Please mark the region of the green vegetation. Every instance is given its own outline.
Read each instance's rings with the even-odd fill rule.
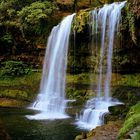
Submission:
[[[129,140],[139,140],[140,138],[140,129],[138,130],[137,131],[137,132],[132,133],[134,134],[130,134],[130,138],[131,137]]]
[[[27,85],[31,86],[32,85],[39,81],[41,77],[41,72],[39,71],[35,72],[33,72],[29,75],[26,75],[19,77],[7,78],[9,77],[0,79],[0,85],[3,86],[14,86]]]
[[[0,75],[3,77],[10,77],[19,76],[26,75],[31,73],[31,68],[27,67],[25,64],[24,65],[22,61],[7,61],[2,63],[3,67],[2,66],[0,73],[1,71]]]
[[[90,90],[84,89],[80,88],[82,89],[71,88],[73,87],[67,87],[66,94],[68,99],[75,99],[80,103],[78,104],[82,104],[86,101],[91,97],[95,97],[96,95],[97,94],[93,91],[89,89]]]
[[[47,35],[50,31],[53,25],[54,26],[61,19],[60,15],[59,18],[54,18],[54,13],[58,10],[57,6],[54,1],[50,1],[48,0],[44,1],[38,0],[26,0],[22,1],[16,0],[1,0],[0,3],[0,28],[1,32],[0,37],[0,55],[18,55],[22,52],[31,50],[31,49],[36,51],[36,45],[38,45],[38,42],[45,45],[46,41]]]
[[[128,137],[130,135],[132,140],[138,140],[140,137],[140,102],[138,103],[134,106],[133,105],[128,113],[125,121],[122,128],[120,130],[118,136],[119,139],[123,139]]]
[[[14,89],[11,90],[7,89],[1,92],[3,93],[0,94],[0,98],[6,97],[5,98],[19,99],[24,99],[22,100],[27,99],[28,95],[25,91],[19,90],[15,89],[17,90],[12,90]]]
[[[34,32],[36,34],[41,35],[43,33],[44,29],[44,24],[47,25],[47,21],[52,14],[53,12],[56,8],[50,1],[40,2],[42,1],[36,1],[38,2],[33,2],[30,6],[26,6],[19,11],[17,13],[17,17],[18,15],[22,31],[27,32],[29,30],[31,31],[29,32]]]
[[[79,83],[86,84],[90,84],[90,78],[88,73],[80,73],[82,74],[77,74],[71,75],[73,74],[67,74],[67,83]],[[92,76],[93,76],[93,75],[92,74]]]
[[[128,5],[124,8],[122,21],[121,26],[121,30],[123,31],[124,29],[124,31],[128,30],[132,40],[136,45],[137,40],[136,35],[136,27],[135,22],[136,24],[135,17],[135,16],[131,9],[131,6],[133,6],[129,3],[126,4]]]
[[[36,96],[39,89],[39,87],[41,76],[41,72],[39,71],[35,71],[28,75],[23,75],[19,77],[20,76],[10,77],[5,76],[7,77],[0,78],[0,106],[7,106],[11,107],[14,106],[18,107],[20,106],[24,106],[30,103]]]
[[[89,17],[89,11],[85,10],[81,11],[80,10],[79,14],[77,14],[73,23],[73,27],[72,27],[74,31],[75,29],[78,33],[83,31],[83,29],[88,22],[89,20],[88,21]]]
[[[94,96],[96,96],[94,91],[93,91],[89,88],[90,86],[90,78],[88,73],[83,73],[79,74],[71,75],[73,74],[67,74],[66,83],[67,81],[66,91],[66,95],[68,99],[76,99],[77,101],[77,103],[75,104],[81,105],[87,100],[91,97]],[[91,79],[94,80],[95,83],[95,78]],[[91,76],[93,76],[92,74]]]
[[[74,10],[78,12],[73,23],[72,29],[77,32],[75,47],[72,51],[72,55],[69,56],[68,65],[75,75],[67,74],[67,81],[66,96],[70,99],[76,99],[78,102],[77,106],[82,104],[91,97],[96,96],[97,90],[96,92],[97,79],[96,74],[89,74],[91,68],[95,73],[99,72],[97,68],[99,53],[91,56],[91,49],[87,47],[87,42],[85,41],[91,38],[88,33],[89,10],[96,8],[93,6],[100,6],[106,3],[111,3],[115,0],[98,0],[94,1],[88,0],[79,0],[70,1],[70,4],[66,5],[67,0],[60,0],[59,3],[55,0],[0,0],[0,63],[1,67],[0,72],[0,106],[17,107],[24,106],[31,103],[37,95],[41,78],[41,71],[37,70],[31,69],[27,61],[26,65],[21,58],[29,57],[31,54],[34,61],[31,59],[28,60],[32,63],[32,69],[36,63],[35,57],[40,60],[39,64],[41,67],[44,50],[36,46],[45,46],[46,40],[52,27],[58,23],[63,17],[69,14]],[[138,0],[128,0],[130,1],[122,12],[122,23],[120,26],[120,31],[121,43],[120,48],[116,47],[119,43],[115,43],[113,63],[115,72],[126,73],[122,75],[118,74],[112,74],[112,80],[111,84],[112,88],[112,96],[125,103],[125,106],[116,107],[110,107],[111,113],[112,113],[109,119],[113,121],[118,119],[122,119],[126,116],[125,122],[119,133],[119,139],[125,139],[140,140],[140,103],[136,104],[140,99],[139,93],[140,89],[140,74],[138,74],[140,66],[140,56],[139,52],[140,44],[138,40],[140,36],[139,20],[140,15],[138,9]],[[83,8],[85,10],[78,11]],[[137,5],[133,6],[135,2]],[[97,50],[93,50],[94,53]],[[87,73],[82,73],[86,71]],[[25,58],[24,62],[26,62]]]
[[[122,75],[121,79],[119,80],[121,81],[118,81],[119,86],[120,85],[134,87],[140,87],[140,79],[139,81],[140,77],[140,74],[138,73],[136,74],[126,74]]]

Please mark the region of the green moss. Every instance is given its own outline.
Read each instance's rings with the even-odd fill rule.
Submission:
[[[67,97],[70,99],[77,99],[78,101],[78,99],[82,100],[86,100],[88,97],[89,92],[88,94],[89,91],[83,89],[79,90],[75,88],[70,88],[72,87],[68,88],[67,87],[66,94],[67,92]]]
[[[112,97],[116,98],[123,102],[129,106],[131,106],[137,103],[140,99],[140,92],[139,94],[140,88],[140,74],[136,73],[138,74],[131,74],[117,75],[117,81],[115,78],[114,80],[118,82],[114,83],[114,86],[112,92]]]
[[[120,130],[118,136],[119,140],[120,139],[127,137],[127,135],[131,135],[133,137],[134,133],[138,131],[139,133],[140,127],[140,101],[139,103],[132,107],[131,108],[127,115],[126,119],[123,126]],[[138,137],[139,136],[134,136],[134,137]],[[136,134],[138,135],[138,133]]]
[[[120,82],[121,84],[121,85],[135,87],[140,87],[140,79],[139,81],[140,77],[140,74],[131,74],[129,75],[123,75]]]
[[[132,116],[140,113],[140,102],[138,103],[134,106],[132,106],[126,117],[126,118],[130,118]]]
[[[88,22],[89,20],[89,11],[85,10],[81,10],[76,16],[74,20],[72,28],[74,29],[72,30],[75,30],[79,33],[83,31],[83,29]]]
[[[132,5],[129,3],[128,2],[124,9],[122,16],[122,19],[121,30],[129,30],[129,32],[131,36],[132,41],[136,44],[137,39],[136,36],[135,20],[135,16],[132,11]]]
[[[5,77],[14,77],[26,75],[31,73],[31,68],[28,68],[27,65],[26,65],[21,61],[7,61],[2,63],[3,67],[2,67],[0,72],[0,76]]]
[[[20,77],[16,77],[8,78],[9,77],[5,78],[0,78],[0,86],[17,86],[26,85],[31,86],[39,82],[41,78],[41,71],[36,71],[38,72],[34,72],[29,75],[24,75]]]
[[[82,136],[81,135],[77,135],[79,136],[76,136],[75,140],[82,140]]]
[[[28,104],[29,102],[21,100],[13,99],[4,98],[0,98],[0,106],[3,107],[22,107]]]
[[[127,7],[126,8],[127,12],[127,16],[129,23],[128,21],[129,25],[129,30],[133,41],[136,43],[136,40],[135,31],[136,33],[135,28],[135,20],[134,15],[131,10],[131,4],[128,3]]]
[[[0,81],[0,106],[6,106],[10,107],[13,106],[17,106],[17,107],[29,104],[29,102],[30,102],[35,98],[38,91],[41,78],[41,71],[37,71],[35,72],[34,72],[29,75],[25,75],[20,77],[8,78],[1,78]]]
[[[67,83],[79,83],[86,84],[90,84],[90,80],[89,75],[88,73],[80,73],[82,74],[77,74],[73,75],[67,74]]]
[[[17,99],[24,99],[22,100],[26,99],[27,101],[28,97],[28,93],[26,91],[18,90],[7,89],[5,90],[0,93],[0,97],[3,98],[3,97]]]

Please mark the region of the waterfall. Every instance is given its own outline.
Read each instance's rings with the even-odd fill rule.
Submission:
[[[115,2],[115,3],[107,5],[107,4],[103,7],[97,11],[97,9],[93,10],[91,16],[93,20],[92,21],[92,30],[93,38],[94,38],[98,39],[96,37],[97,32],[100,32],[101,36],[100,58],[99,63],[99,72],[97,90],[97,97],[95,98],[89,99],[86,104],[84,109],[81,112],[77,120],[76,124],[81,128],[89,130],[101,125],[104,123],[102,118],[104,114],[108,113],[108,108],[109,106],[113,106],[117,104],[121,104],[120,102],[116,100],[111,98],[110,93],[110,87],[112,72],[112,58],[113,52],[114,38],[116,33],[117,33],[120,21],[121,15],[121,10],[125,5],[126,2]],[[107,60],[106,69],[106,73],[105,80],[103,80],[103,74],[104,66],[103,62],[106,58]],[[103,97],[102,92],[104,92],[104,96]],[[102,84],[104,81],[104,85]]]
[[[60,24],[53,28],[49,37],[46,52],[44,61],[42,78],[40,88],[40,92],[36,100],[30,108],[33,109],[38,110],[41,112],[40,113],[33,116],[26,116],[30,119],[56,119],[67,118],[68,116],[65,112],[67,101],[65,98],[65,81],[66,77],[67,59],[67,55],[69,42],[69,38],[71,30],[71,26],[75,13],[71,15],[67,16]]]

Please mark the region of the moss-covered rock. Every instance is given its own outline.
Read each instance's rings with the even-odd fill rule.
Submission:
[[[107,114],[105,114],[104,118],[104,122],[105,124],[110,121],[123,120],[125,118],[126,114],[126,106],[123,104],[120,105],[112,106],[109,107],[109,113]]]
[[[3,97],[8,98],[17,99],[28,100],[28,93],[25,91],[21,90],[7,89],[3,91],[1,91],[0,96],[1,99]]]
[[[82,134],[76,137],[78,138],[74,140],[116,140],[117,138],[117,134],[122,125],[122,121],[117,121],[113,122],[107,122],[109,123],[102,126],[97,127],[85,135],[86,136],[84,139]]]
[[[87,23],[88,25],[89,19],[89,14],[90,16],[89,10],[81,10],[76,16],[75,18],[72,26],[73,30],[76,30],[78,33],[83,32],[84,28],[86,25]]]
[[[27,101],[15,99],[5,98],[0,98],[0,107],[10,107],[8,108],[15,107],[24,107],[28,104],[30,103]]]
[[[85,140],[87,137],[86,133],[82,132],[82,134],[77,136],[76,136],[75,140]]]
[[[41,72],[37,71],[39,72],[34,72],[30,75],[25,75],[20,77],[8,78],[1,78],[0,81],[0,106],[15,107],[25,106],[29,104],[37,95],[36,95],[38,92],[41,76]]]
[[[129,110],[131,106],[135,105],[140,99],[140,88],[138,87],[133,87],[130,85],[128,86],[118,86],[114,87],[112,93],[112,97],[116,98],[120,101],[124,103],[124,105],[122,106],[111,107],[109,108],[112,114],[110,114],[106,116],[106,120],[113,119],[118,119],[116,118],[124,119]]]
[[[140,18],[140,13],[139,11],[140,5],[138,1],[139,0],[129,0],[126,5],[122,12],[122,23],[120,25],[121,41],[123,46],[126,47],[140,47],[139,39],[140,37],[140,24],[139,26]]]
[[[127,138],[132,138],[133,140],[133,137],[140,138],[140,101],[139,103],[132,107],[131,108],[127,115],[127,116],[122,128],[120,130],[118,135],[118,139],[122,139],[120,140]],[[137,138],[136,140],[138,140]]]
[[[116,86],[118,87],[114,87],[112,97],[116,98],[123,102],[125,105],[130,106],[131,106],[137,103],[140,99],[140,88],[138,87],[124,86]]]

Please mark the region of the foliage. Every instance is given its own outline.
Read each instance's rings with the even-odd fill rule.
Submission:
[[[128,113],[126,117],[126,119],[130,118],[132,116],[140,113],[140,102],[138,103],[134,106],[132,106]]]
[[[134,134],[130,134],[131,138],[126,140],[140,140],[140,128],[138,131],[133,133]]]
[[[34,1],[30,0],[26,0],[22,1],[16,0],[1,0],[0,5],[0,20],[2,25],[3,25],[7,22],[9,22],[9,24],[14,21],[16,21],[15,24],[15,26],[17,21],[18,23],[17,18],[17,11],[21,10],[21,8],[32,3]]]
[[[79,90],[75,88],[68,87],[66,91],[68,98],[73,99],[80,99],[82,101],[83,100],[85,100],[89,97],[86,96],[87,92],[86,90]]]
[[[128,29],[131,36],[132,41],[136,44],[136,39],[137,41],[136,34],[135,21],[136,23],[135,18],[135,16],[131,9],[131,6],[133,6],[129,3],[127,3],[127,5],[125,7],[122,19],[121,28],[121,30],[127,30]]]
[[[1,72],[1,76],[4,77],[10,76],[11,77],[19,76],[26,75],[31,73],[31,69],[30,68],[26,68],[28,67],[24,64],[23,63],[22,61],[5,61],[7,62],[3,62],[3,67],[0,69],[2,69]]]
[[[28,93],[25,91],[14,89],[16,90],[12,89],[7,89],[3,91],[0,93],[0,98],[4,98],[2,97],[8,98],[15,99],[19,99],[26,100],[24,99],[28,100]]]
[[[120,81],[119,80],[120,85],[127,86],[136,87],[140,87],[140,83],[139,78],[140,80],[140,74],[131,74],[127,75],[123,75]]]
[[[12,87],[16,87],[25,85],[30,86],[31,86],[35,85],[39,83],[41,78],[41,72],[32,72],[32,73],[28,75],[24,75],[19,77],[15,77],[9,78],[11,77],[1,78],[0,81],[0,86],[2,86],[7,87],[5,86]]]
[[[19,77],[15,77],[9,78],[10,77],[4,78],[0,78],[0,106],[7,106],[9,107],[14,106],[18,107],[21,106],[26,105],[35,98],[36,94],[37,93],[39,89],[39,85],[41,78],[41,72],[39,71],[35,71],[28,75],[24,75]]]
[[[13,38],[11,34],[9,33],[7,33],[3,35],[0,39],[2,42],[7,43],[9,44],[13,42]]]
[[[1,54],[9,54],[13,53],[14,48],[16,53],[20,52],[19,51],[19,47],[16,46],[24,46],[21,44],[25,44],[26,47],[25,50],[28,50],[29,46],[33,46],[35,42],[37,42],[41,37],[43,44],[45,39],[46,41],[46,33],[50,32],[50,28],[56,23],[53,22],[58,22],[59,18],[51,20],[52,13],[53,14],[57,7],[54,1],[47,0],[43,1],[39,0],[1,0],[0,3],[0,28],[1,32],[0,35],[1,48],[0,50]],[[31,40],[33,39],[34,41]]]
[[[80,11],[76,16],[73,23],[73,27],[72,27],[74,31],[75,29],[78,33],[83,31],[83,29],[88,22],[89,20],[89,11],[83,10],[84,11]]]
[[[55,8],[55,7],[51,2],[47,1],[43,2],[38,1],[33,3],[29,6],[25,6],[21,11],[18,11],[18,15],[21,26],[21,29],[26,30],[26,31],[30,29],[30,31],[34,31],[35,33],[40,34],[42,32],[41,27],[44,21],[45,22],[46,22],[53,12],[53,11]]]
[[[119,139],[125,138],[127,135],[130,135],[133,140],[139,140],[136,138],[140,137],[140,132],[139,134],[140,128],[140,101],[139,103],[132,107],[131,108],[127,115],[127,116],[122,128],[120,130],[118,136]],[[136,139],[133,139],[134,138]]]
[[[129,30],[131,34],[132,40],[136,43],[135,29],[135,20],[134,15],[131,11],[130,9],[131,5],[129,3],[128,6],[126,8],[127,12],[127,16],[129,25]]]
[[[116,89],[114,86],[112,93],[112,97],[116,98],[124,103],[125,103],[126,107],[126,111],[128,112],[128,109],[133,105],[137,103],[140,99],[139,92],[140,88],[136,87],[132,87],[123,85],[119,86],[116,86]]]
[[[82,74],[77,74],[73,75],[67,74],[67,83],[77,83],[90,84],[89,74],[87,73],[80,73]]]

